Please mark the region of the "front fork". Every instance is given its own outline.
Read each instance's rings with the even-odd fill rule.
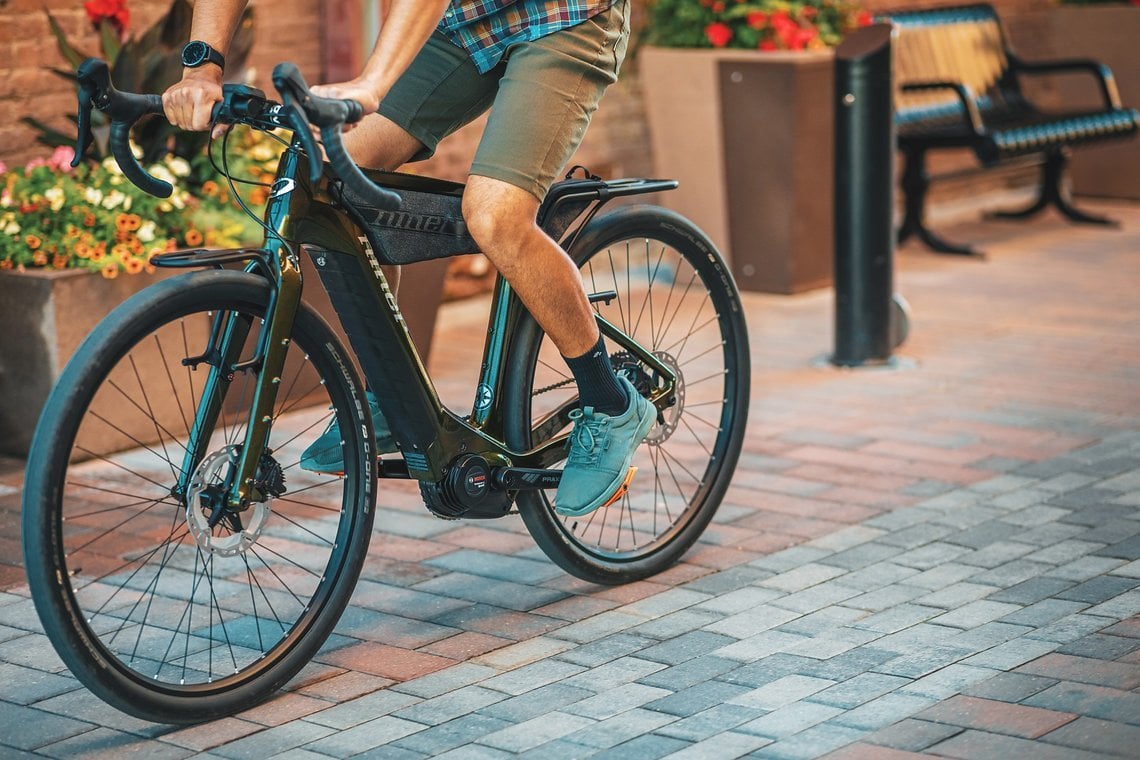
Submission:
[[[282,374],[301,297],[301,275],[299,263],[292,248],[272,238],[258,258],[247,265],[246,271],[259,271],[269,278],[272,287],[269,301],[253,355],[243,360],[241,353],[253,323],[236,313],[220,312],[214,315],[207,346],[202,354],[184,359],[182,363],[193,368],[206,363],[210,368],[192,426],[177,488],[177,495],[185,499],[198,466],[209,453],[208,447],[233,379],[240,373],[250,372],[257,378],[248,422],[238,457],[225,484],[225,508],[231,512],[245,511],[251,503],[266,498],[256,490],[256,475],[267,445]]]

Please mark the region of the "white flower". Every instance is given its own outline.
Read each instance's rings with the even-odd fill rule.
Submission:
[[[169,212],[173,210],[174,206],[168,201],[163,201],[158,204],[158,210],[165,212]]]
[[[52,187],[44,192],[45,200],[50,202],[51,211],[57,212],[61,210],[65,203],[65,195],[62,189],[58,187]]]
[[[143,222],[135,234],[141,242],[146,243],[152,242],[155,237],[156,223],[152,220],[148,220]]]
[[[112,210],[123,204],[123,203],[127,198],[123,193],[117,190],[114,190],[108,193],[102,203],[103,207],[109,210]]]
[[[171,155],[166,158],[166,164],[176,177],[187,177],[190,173],[190,165],[185,159]]]
[[[21,230],[20,226],[14,221],[12,221],[5,227],[4,231],[8,234],[13,236],[18,234]]]
[[[160,164],[155,164],[148,168],[148,173],[157,179],[173,184],[176,182],[176,179],[166,167]]]
[[[100,205],[103,200],[103,195],[102,191],[96,188],[88,187],[84,189],[84,197],[91,205]]]
[[[107,156],[102,163],[102,167],[112,175],[112,182],[117,177],[122,177],[122,171],[113,156]]]
[[[170,202],[173,207],[180,210],[185,208],[186,203],[181,195],[177,193],[173,193],[170,198]]]

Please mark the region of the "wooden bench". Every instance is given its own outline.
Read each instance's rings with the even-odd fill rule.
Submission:
[[[895,122],[898,145],[905,161],[901,184],[905,199],[904,219],[899,232],[899,242],[914,234],[934,250],[947,253],[976,254],[972,248],[951,243],[934,234],[925,224],[924,209],[930,178],[925,167],[927,151],[950,148],[972,148],[983,166],[990,167],[1013,158],[1032,155],[1042,159],[1042,182],[1038,200],[1022,211],[997,213],[996,217],[1027,218],[1052,204],[1075,222],[1113,223],[1106,218],[1085,213],[1072,206],[1062,183],[1069,147],[1133,135],[1138,131],[1140,113],[1123,107],[1110,69],[1092,60],[1022,61],[1010,50],[995,10],[988,3],[956,7],[883,13],[882,19],[894,25]],[[1022,91],[1020,77],[1067,71],[1085,71],[1097,81],[1105,106],[1094,110],[1046,110],[1032,103]]]

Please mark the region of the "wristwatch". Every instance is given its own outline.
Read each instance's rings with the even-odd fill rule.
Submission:
[[[216,50],[206,43],[198,40],[192,40],[184,46],[181,56],[183,65],[188,68],[197,68],[209,62],[217,65],[224,70],[225,62],[224,57]]]

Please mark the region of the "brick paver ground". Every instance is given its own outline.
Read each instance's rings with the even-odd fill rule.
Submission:
[[[741,467],[716,521],[681,564],[656,578],[624,587],[602,589],[565,576],[536,549],[516,517],[490,523],[447,523],[427,516],[407,483],[385,489],[369,560],[352,605],[325,651],[277,699],[241,715],[188,729],[150,725],[120,714],[77,687],[41,634],[18,564],[19,463],[0,468],[0,601],[0,757],[305,758],[691,757],[856,758],[1135,757],[1140,736],[1140,206],[1106,207],[1125,222],[1122,231],[1074,227],[1049,217],[1027,225],[989,223],[956,230],[955,238],[983,241],[991,256],[984,262],[900,250],[897,282],[914,311],[902,369],[838,371],[815,361],[831,349],[832,295],[826,291],[793,297],[745,296],[753,343],[754,397]],[[434,360],[445,399],[467,404],[474,369],[469,336],[482,332],[477,303],[446,310]]]

